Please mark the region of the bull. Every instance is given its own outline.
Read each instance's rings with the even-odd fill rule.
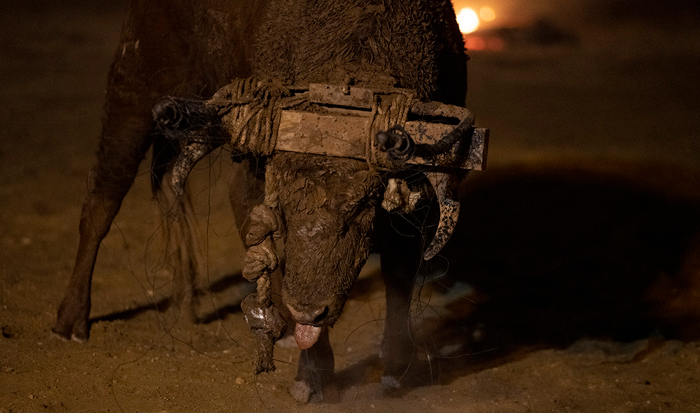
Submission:
[[[109,73],[101,136],[96,163],[89,175],[89,188],[80,219],[80,240],[75,265],[53,331],[61,337],[83,341],[89,338],[90,285],[97,252],[148,150],[152,148],[152,187],[167,223],[170,256],[178,283],[173,302],[190,302],[191,314],[195,318],[199,292],[196,279],[198,262],[193,212],[186,190],[180,197],[183,174],[177,172],[183,161],[183,148],[154,125],[152,110],[158,115],[168,108],[158,104],[163,96],[188,98],[212,96],[234,78],[264,78],[271,90],[286,85],[333,84],[413,90],[415,100],[434,101],[460,106],[465,102],[467,56],[452,6],[449,0],[231,0],[130,0],[116,56]],[[303,352],[291,393],[298,400],[329,396],[333,386],[333,355],[327,331],[340,317],[345,301],[368,255],[374,250],[381,253],[382,276],[386,285],[387,310],[382,352],[385,385],[396,387],[409,362],[412,350],[408,318],[413,277],[419,269],[425,247],[422,229],[391,216],[380,207],[389,177],[400,179],[418,192],[429,182],[412,170],[384,172],[361,160],[300,153],[279,153],[269,157],[254,153],[238,153],[236,158],[241,164],[231,185],[231,197],[238,226],[255,239],[255,223],[275,222],[261,232],[284,234],[286,259],[282,289],[282,300],[295,325],[295,338]],[[257,211],[258,220],[248,218],[258,203],[274,191],[273,207]]]

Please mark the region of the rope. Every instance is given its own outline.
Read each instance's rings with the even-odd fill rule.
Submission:
[[[208,103],[219,106],[218,112],[222,123],[226,129],[233,132],[230,142],[234,153],[250,153],[257,156],[272,156],[276,142],[282,110],[309,102],[308,94],[304,93],[293,96],[289,88],[267,82],[259,81],[253,78],[235,79],[228,85],[215,94]],[[377,92],[374,97],[370,115],[365,134],[365,159],[370,170],[384,169],[395,169],[400,161],[387,156],[384,152],[378,149],[375,140],[377,132],[386,131],[393,127],[405,125],[409,111],[415,100],[415,92],[411,90],[401,90],[394,93],[385,93]]]
[[[238,78],[218,91],[207,104],[218,107],[218,114],[225,129],[233,132],[230,141],[234,152],[243,153],[250,153],[257,156],[267,156],[272,154],[275,147],[280,119],[282,110],[308,102],[308,95],[303,93],[296,96],[292,96],[290,89],[270,82],[259,81],[254,78]]]
[[[414,100],[415,96],[414,91],[406,91],[402,93],[382,94],[375,94],[366,132],[365,158],[371,170],[382,169],[392,169],[396,167],[396,161],[387,157],[386,153],[380,150],[376,144],[375,137],[378,132],[387,130],[397,125],[401,127],[405,125],[409,111]]]

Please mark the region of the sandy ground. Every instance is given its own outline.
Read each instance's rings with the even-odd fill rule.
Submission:
[[[405,378],[408,388],[388,395],[381,390],[378,352],[383,326],[383,288],[372,257],[331,336],[343,401],[336,405],[301,405],[287,394],[299,353],[287,339],[276,346],[277,372],[252,376],[253,341],[237,307],[248,287],[238,274],[243,253],[224,193],[230,162],[219,157],[198,168],[192,181],[207,259],[207,324],[171,323],[169,313],[151,309],[169,295],[170,281],[158,232],[160,220],[151,199],[146,169],[138,178],[101,250],[94,277],[91,340],[86,344],[59,341],[49,333],[71,270],[78,239],[77,227],[87,171],[93,163],[105,78],[121,25],[122,7],[76,6],[62,10],[8,10],[0,14],[0,349],[0,412],[68,411],[72,412],[375,411],[496,412],[700,412],[700,261],[700,80],[700,32],[655,29],[643,22],[589,29],[579,43],[548,46],[521,44],[501,52],[475,52],[471,61],[468,103],[480,125],[492,128],[489,171],[471,175],[464,188],[465,214],[450,248],[450,275],[427,280],[416,301],[416,358]]]

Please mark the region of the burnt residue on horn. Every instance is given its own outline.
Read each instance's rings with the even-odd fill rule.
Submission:
[[[184,193],[184,188],[187,177],[196,163],[213,150],[224,144],[230,135],[222,126],[217,107],[198,100],[166,97],[153,107],[152,114],[156,129],[171,141],[178,142],[180,147],[179,153],[172,165],[172,185],[176,194],[181,197]]]
[[[156,129],[169,139],[183,141],[183,145],[192,140],[205,140],[222,144],[229,135],[226,129],[222,127],[219,114],[216,106],[208,104],[201,100],[166,97],[154,106],[152,113]]]

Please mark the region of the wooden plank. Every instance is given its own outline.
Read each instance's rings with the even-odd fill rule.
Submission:
[[[329,115],[323,115],[309,112],[284,110],[281,117],[276,146],[276,150],[316,154],[323,155],[363,159],[365,154],[365,129],[368,121],[368,117]]]
[[[368,117],[358,116],[327,115],[301,111],[284,110],[282,113],[275,150],[360,159],[364,161]],[[407,164],[437,167],[482,170],[485,168],[489,129],[475,128],[470,139],[463,139],[449,151],[432,159],[427,159],[416,157],[406,162]],[[434,144],[453,129],[454,125],[440,124],[418,121],[408,121],[404,127],[417,144]]]

